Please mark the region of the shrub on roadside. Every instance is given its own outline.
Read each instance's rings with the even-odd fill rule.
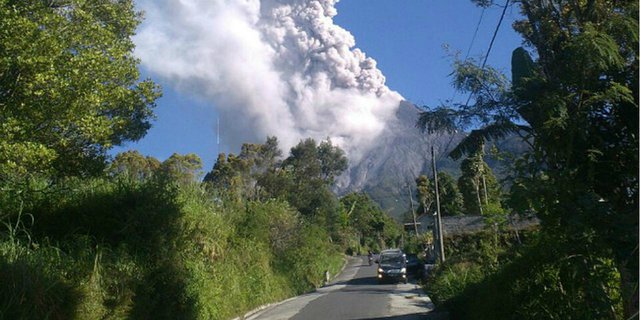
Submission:
[[[0,231],[0,318],[30,319],[34,318],[71,319],[220,319],[231,318],[265,303],[274,302],[321,285],[324,271],[337,272],[343,260],[338,247],[332,244],[326,229],[303,220],[286,202],[275,201],[240,203],[213,196],[197,184],[179,184],[151,179],[146,181],[115,179],[69,180],[49,188],[46,197],[32,198],[24,216],[33,217],[34,223],[19,224],[20,231]]]
[[[429,276],[429,284],[428,288],[429,296],[436,305],[441,305],[446,307],[448,302],[462,293],[470,285],[480,282],[484,276],[480,266],[472,262],[460,262],[454,263],[448,262],[437,267]]]
[[[498,268],[489,270],[480,281],[468,283],[462,290],[446,282],[447,277],[440,276],[433,284],[444,283],[447,290],[437,289],[434,301],[448,310],[452,319],[616,319],[622,319],[621,296],[618,287],[620,279],[612,259],[601,256],[604,252],[592,243],[572,241],[558,236],[540,233]],[[463,273],[458,270],[457,278]],[[550,242],[557,245],[552,247]]]

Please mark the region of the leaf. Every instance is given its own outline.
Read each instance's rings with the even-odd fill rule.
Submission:
[[[463,155],[476,153],[484,145],[486,141],[500,139],[511,133],[514,133],[524,128],[509,121],[501,121],[489,125],[479,129],[474,130],[457,145],[449,154],[452,159],[456,160],[460,159]]]
[[[424,133],[431,134],[438,132],[443,132],[454,133],[459,129],[456,122],[457,112],[452,109],[444,108],[439,108],[432,111],[430,110],[424,111],[419,113],[419,117],[415,125],[418,128]]]

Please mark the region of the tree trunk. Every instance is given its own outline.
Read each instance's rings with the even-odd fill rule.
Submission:
[[[479,181],[474,183],[476,191],[477,202],[478,204],[479,214],[482,215],[483,213],[482,205],[481,201],[480,192]]]
[[[620,285],[623,301],[624,319],[638,319],[638,305],[639,301],[638,296],[638,285],[637,278],[635,279],[626,265],[626,261],[622,263],[618,263],[618,268],[620,275]]]

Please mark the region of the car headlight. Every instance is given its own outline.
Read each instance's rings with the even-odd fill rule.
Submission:
[[[378,270],[378,273],[384,273],[384,270],[382,268],[378,268],[377,272]]]
[[[401,273],[406,273],[406,268],[402,268],[401,271]]]

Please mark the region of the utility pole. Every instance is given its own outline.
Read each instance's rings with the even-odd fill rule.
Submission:
[[[484,150],[484,142],[482,145],[481,164],[482,168],[481,172],[481,176],[483,185],[484,194],[485,206],[489,205],[488,204],[488,197],[487,186],[485,176],[485,166],[484,159],[483,157],[485,153]]]
[[[435,188],[436,204],[437,221],[438,239],[438,255],[441,263],[445,262],[443,239],[442,225],[440,207],[439,191],[437,169],[436,170],[435,153],[434,148],[432,145],[431,149],[432,157],[432,164],[434,179]]]
[[[416,217],[413,201],[411,188],[411,184],[407,184],[408,187],[411,212],[412,212],[413,222],[415,234],[416,238],[418,235],[418,231]]]
[[[488,205],[488,197],[487,186],[485,176],[483,172],[482,176],[482,180],[484,193],[485,206]]]

